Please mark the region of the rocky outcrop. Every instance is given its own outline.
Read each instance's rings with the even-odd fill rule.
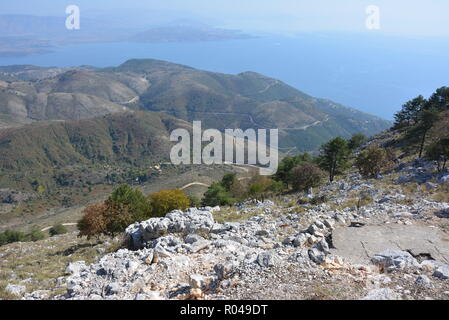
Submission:
[[[130,247],[134,249],[139,249],[144,247],[150,242],[169,233],[190,234],[209,234],[214,226],[214,220],[212,214],[212,212],[219,210],[221,208],[217,207],[215,208],[206,208],[200,209],[192,208],[185,212],[177,210],[169,213],[163,218],[153,218],[142,222],[136,223],[128,227],[125,232],[125,236],[128,240]],[[196,241],[190,241],[194,243]]]
[[[375,264],[380,266],[385,269],[390,270],[394,269],[417,268],[421,265],[418,262],[409,252],[396,250],[387,250],[383,252],[378,254],[377,254],[372,257],[372,262]]]
[[[232,208],[233,222],[218,223],[213,217],[220,208],[192,208],[185,211],[173,211],[162,217],[136,223],[128,227],[125,233],[128,247],[106,255],[89,266],[82,261],[69,264],[66,270],[67,293],[56,297],[60,299],[231,299],[320,299],[329,292],[336,295],[324,298],[337,299],[392,300],[407,299],[444,299],[449,297],[449,285],[447,232],[443,228],[449,203],[435,201],[432,197],[412,199],[393,186],[383,187],[384,178],[392,181],[398,177],[381,176],[378,180],[362,180],[359,174],[352,174],[341,181],[327,184],[315,192],[317,197],[325,196],[324,203],[316,205],[306,203],[292,204],[292,195],[275,201],[247,201]],[[399,169],[402,174],[426,174],[426,162]],[[370,200],[362,206],[346,204],[361,195]],[[421,188],[435,192],[439,187],[425,181]],[[42,296],[39,292],[26,295],[27,300]]]

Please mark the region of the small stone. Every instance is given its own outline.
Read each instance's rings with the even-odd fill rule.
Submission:
[[[221,280],[225,279],[229,277],[233,274],[235,266],[233,262],[229,261],[226,262],[222,264],[218,264],[214,266],[214,270],[216,273],[219,280]]]
[[[315,223],[315,227],[316,225],[319,229],[323,230],[327,228],[326,227],[321,221],[315,221],[314,225]]]
[[[200,289],[204,287],[205,283],[204,277],[202,275],[196,274],[192,274],[194,275],[190,275],[189,279],[189,283],[192,288],[200,288]]]
[[[334,217],[336,218],[334,219],[338,222],[336,223],[342,224],[346,224],[346,221],[342,216],[338,215]]]
[[[433,274],[433,276],[442,279],[449,279],[449,265],[441,265]]]
[[[261,267],[270,268],[268,267],[273,267],[278,264],[278,260],[279,260],[278,256],[273,252],[265,251],[267,252],[261,252],[257,257],[257,262]]]
[[[11,294],[16,296],[20,296],[24,294],[26,290],[26,287],[21,285],[18,285],[8,284],[4,290]]]
[[[196,253],[208,247],[210,243],[209,241],[205,240],[200,240],[195,242],[190,245],[189,249],[191,253]]]
[[[434,260],[424,260],[420,265],[421,269],[426,271],[429,272],[434,272],[434,271],[438,266],[435,262]]]
[[[387,288],[383,288],[381,289],[375,289],[368,292],[368,294],[361,300],[399,300],[400,298],[399,294],[398,294],[392,290]]]
[[[323,222],[326,227],[330,229],[333,229],[334,225],[334,224],[333,220],[329,219],[325,219]]]
[[[415,283],[420,286],[429,288],[433,287],[431,280],[425,275],[421,275],[416,278]]]
[[[192,244],[198,241],[203,240],[205,239],[200,236],[196,234],[190,234],[186,236],[185,241],[186,243],[191,244]]]
[[[201,289],[197,288],[194,288],[190,290],[190,294],[192,298],[199,300],[205,299],[204,298],[205,296]]]
[[[160,245],[157,245],[154,249],[154,255],[153,262],[158,261],[161,259],[166,258],[171,256],[170,252],[169,252]]]
[[[303,245],[304,244],[306,240],[306,236],[303,234],[298,235],[295,239],[294,237],[293,244],[295,247],[299,247]]]
[[[315,224],[311,224],[307,230],[310,234],[315,235],[315,233],[320,231],[320,230]]]
[[[115,283],[109,283],[106,287],[106,294],[109,295],[114,295],[120,292],[120,285],[118,283],[114,282]]]
[[[291,245],[293,243],[294,245],[294,241],[296,238],[296,237],[292,235],[287,237],[283,240],[282,244],[287,245]]]
[[[258,230],[256,233],[257,236],[264,236],[264,237],[269,235],[269,232],[266,230]]]
[[[311,245],[312,245],[318,241],[318,240],[314,235],[310,235],[312,236],[308,237],[307,242]]]
[[[87,266],[85,265],[85,261],[75,261],[77,262],[73,262],[68,265],[65,271],[66,274],[70,275],[77,274],[86,269],[87,269]]]
[[[315,247],[308,250],[308,255],[311,260],[315,263],[317,264],[321,264],[325,262],[326,256],[324,252]]]
[[[126,267],[129,273],[135,273],[139,266],[139,265],[140,264],[135,261],[128,261],[126,265]]]
[[[319,239],[324,238],[324,234],[320,232],[315,232],[314,236]]]
[[[164,300],[164,299],[159,291],[151,291],[146,293],[147,297],[146,301],[147,300]]]
[[[97,253],[102,254],[106,252],[106,249],[102,247],[97,247],[99,248],[96,248]]]
[[[153,261],[154,255],[152,250],[146,257],[144,261],[145,263],[145,264],[149,265],[153,263]]]

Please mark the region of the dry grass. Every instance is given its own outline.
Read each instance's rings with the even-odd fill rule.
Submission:
[[[368,195],[360,193],[354,196],[354,195],[350,198],[339,204],[332,204],[331,207],[332,210],[342,210],[348,208],[355,208],[358,210],[364,207],[373,203],[374,203],[374,201],[372,197]]]
[[[76,237],[76,233],[71,233],[31,243],[15,243],[0,247],[0,299],[15,299],[3,289],[9,284],[17,284],[26,286],[27,292],[31,292],[35,290],[50,290],[50,297],[65,292],[65,287],[57,283],[56,279],[65,275],[65,269],[70,262],[83,260],[88,264],[93,262],[106,253],[117,249],[120,242],[119,240],[111,240],[105,242],[106,239],[94,240],[89,241],[85,239],[80,239]],[[96,250],[103,247],[102,251]]]
[[[439,185],[438,188],[431,190],[432,196],[431,194],[431,199],[438,202],[442,202],[449,203],[449,185],[447,184],[443,184],[445,185]]]
[[[261,213],[261,211],[256,211],[245,214],[240,214],[236,208],[228,208],[218,211],[214,212],[213,214],[215,221],[219,223],[232,222],[239,222],[247,220],[252,217],[257,215]]]

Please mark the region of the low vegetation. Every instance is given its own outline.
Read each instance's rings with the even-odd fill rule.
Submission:
[[[369,147],[359,153],[355,161],[355,165],[358,169],[360,173],[363,177],[376,177],[383,172],[388,170],[392,168],[393,164],[394,156],[391,150],[385,149],[380,147],[376,145],[370,145]]]
[[[448,125],[449,99],[449,87],[441,87],[434,92],[427,100],[422,95],[405,103],[400,111],[395,114],[395,122],[393,128],[403,133],[403,138],[402,140],[405,150],[409,152],[416,152],[419,159],[423,156],[427,145],[428,148],[426,156],[432,160],[439,161],[440,165],[447,159],[447,137],[449,133]]]
[[[449,138],[441,138],[429,145],[427,149],[426,156],[429,160],[436,161],[437,164],[437,168],[438,172],[444,172],[446,169],[447,163],[449,159]]]
[[[265,176],[255,175],[244,180],[238,180],[236,174],[226,174],[220,182],[212,184],[208,189],[204,195],[202,202],[203,206],[231,205],[237,202],[243,201],[249,198],[261,200],[279,193],[284,189],[283,183]]]
[[[311,189],[309,188],[318,187],[322,183],[325,173],[316,165],[311,163],[307,163],[300,166],[293,168],[291,172],[292,180],[292,184],[293,190],[298,191],[305,191]]]
[[[84,216],[78,223],[79,237],[86,236],[88,239],[92,237],[98,237],[103,235],[113,237],[122,232],[130,225],[136,222],[145,220],[154,217],[160,217],[173,210],[178,209],[183,210],[190,206],[190,202],[186,195],[180,190],[165,190],[145,196],[141,191],[128,185],[120,185],[106,201],[88,206],[83,210]]]
[[[58,235],[65,234],[68,232],[67,228],[61,224],[57,224],[49,229],[49,233],[51,237]]]
[[[152,216],[159,217],[163,216],[167,213],[171,211],[176,209],[183,210],[187,209],[190,205],[190,201],[188,197],[184,193],[184,192],[178,189],[173,190],[163,190],[159,192],[150,195],[150,201],[152,208]]]
[[[46,237],[44,233],[39,230],[39,229],[35,227],[33,228],[32,228],[30,232],[26,233],[18,231],[11,230],[7,230],[5,231],[0,233],[0,246],[12,243],[19,242],[32,242],[41,240],[45,238]]]

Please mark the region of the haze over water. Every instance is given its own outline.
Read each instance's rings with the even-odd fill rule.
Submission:
[[[169,43],[103,43],[66,46],[58,48],[52,53],[31,56],[0,58],[0,65],[27,64],[43,66],[67,66],[90,65],[98,67],[115,66],[134,58],[154,58],[179,63],[206,70],[234,74],[246,71],[252,71],[277,78],[313,96],[327,98],[339,103],[386,118],[391,119],[394,112],[407,100],[420,94],[429,95],[438,87],[448,84],[449,64],[445,56],[449,51],[449,42],[436,39],[382,37],[354,35],[306,34],[294,37],[263,37],[255,39],[201,42]]]

